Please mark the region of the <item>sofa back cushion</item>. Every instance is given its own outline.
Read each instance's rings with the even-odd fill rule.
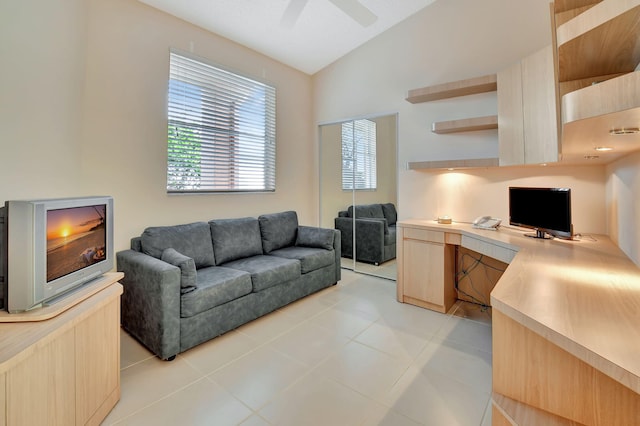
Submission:
[[[262,245],[264,253],[268,254],[274,250],[295,245],[297,236],[298,222],[296,211],[288,211],[284,212],[262,215],[258,217],[262,239]]]
[[[160,259],[164,250],[168,248],[172,248],[184,255],[193,259],[197,268],[210,266],[214,266],[215,262],[210,229],[208,224],[204,222],[197,222],[195,223],[170,226],[152,227],[146,228],[141,237],[141,246],[143,252],[156,258]]]
[[[387,220],[388,225],[392,225],[396,224],[397,220],[397,212],[394,204],[392,203],[386,203],[381,205],[383,212],[384,216]]]
[[[248,218],[227,219],[213,220],[209,222],[213,244],[216,263],[218,265],[235,260],[239,259],[263,254],[262,242],[259,223],[256,218],[246,217]]]
[[[349,206],[348,210],[349,214],[349,217],[362,218],[385,218],[381,204],[370,204],[368,205],[355,205],[355,217],[354,214],[354,210],[353,206]]]

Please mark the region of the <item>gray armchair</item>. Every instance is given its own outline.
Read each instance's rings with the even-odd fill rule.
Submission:
[[[353,236],[355,222],[355,257],[357,261],[375,264],[380,264],[396,257],[396,232],[397,212],[393,203],[377,204],[361,205],[351,206],[345,211],[341,211],[335,219],[335,228],[341,231],[341,245],[343,257],[354,258]]]

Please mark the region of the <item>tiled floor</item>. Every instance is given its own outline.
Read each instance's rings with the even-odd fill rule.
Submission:
[[[491,425],[491,337],[490,314],[477,309],[475,305],[457,304],[448,316],[395,301],[395,282],[343,270],[343,279],[338,285],[320,292],[181,354],[172,362],[160,361],[123,331],[121,347],[121,400],[105,420],[105,425],[333,425]]]

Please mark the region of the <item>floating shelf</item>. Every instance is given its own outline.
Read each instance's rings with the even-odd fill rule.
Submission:
[[[556,32],[558,51],[558,82],[584,79],[618,73],[632,72],[640,62],[640,50],[637,46],[640,29],[640,0],[603,0],[558,27]],[[584,7],[586,2],[575,1],[580,7]]]
[[[434,122],[432,125],[432,132],[439,134],[444,134],[491,129],[498,129],[498,115],[491,115],[493,116],[478,117],[439,122]]]
[[[412,103],[420,103],[456,97],[495,91],[497,90],[497,76],[495,74],[452,82],[417,89],[409,90],[406,100]]]
[[[471,168],[475,168],[494,167],[499,165],[499,158],[483,158],[481,159],[451,160],[434,161],[412,162],[408,162],[408,169],[411,170],[438,169],[448,169]]]

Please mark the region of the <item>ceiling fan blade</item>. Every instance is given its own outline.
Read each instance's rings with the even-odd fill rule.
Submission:
[[[364,27],[367,27],[371,25],[377,20],[377,16],[373,12],[363,5],[357,0],[328,0],[330,1],[353,19]]]
[[[281,25],[287,28],[293,28],[295,25],[308,1],[309,0],[290,0],[290,1],[281,19]]]

